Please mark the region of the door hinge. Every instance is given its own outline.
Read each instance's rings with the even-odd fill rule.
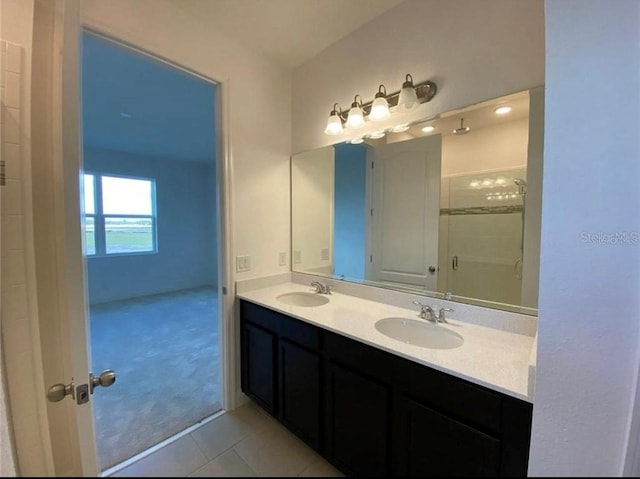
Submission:
[[[371,255],[370,255],[370,262],[371,264],[373,260],[373,256]]]
[[[227,288],[228,287],[224,286],[222,288],[222,293],[223,295],[227,295]]]
[[[5,160],[0,160],[0,186],[5,186],[6,184],[6,175],[5,164]]]
[[[372,207],[370,210],[370,216],[373,216],[373,211],[374,211]]]

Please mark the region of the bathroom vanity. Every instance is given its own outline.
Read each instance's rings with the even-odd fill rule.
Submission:
[[[527,472],[532,411],[532,390],[529,371],[534,340],[532,335],[516,333],[457,320],[452,312],[448,323],[435,326],[456,331],[465,341],[461,346],[449,349],[422,347],[387,337],[375,328],[375,322],[384,317],[418,318],[417,311],[410,303],[404,308],[336,292],[325,296],[329,300],[312,306],[284,303],[277,296],[314,292],[307,285],[288,283],[238,292],[241,332],[241,390],[299,437],[347,475],[366,476],[403,475],[525,476]]]

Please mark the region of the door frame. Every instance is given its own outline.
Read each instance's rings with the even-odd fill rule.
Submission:
[[[235,277],[230,260],[232,252],[231,198],[232,170],[230,144],[230,123],[228,85],[223,81],[214,80],[153,52],[143,50],[120,39],[115,34],[82,23],[80,0],[35,1],[34,27],[33,130],[34,241],[39,332],[42,353],[44,378],[43,391],[56,382],[68,383],[74,377],[76,385],[88,382],[90,344],[87,323],[86,262],[82,253],[79,174],[82,170],[80,100],[81,31],[88,30],[202,78],[216,85],[216,117],[215,121],[217,189],[218,209],[217,213],[219,316],[221,372],[221,401],[223,409],[234,409],[236,400],[237,366],[235,345],[237,336],[233,313],[233,284]],[[41,434],[47,438],[52,452],[49,470],[55,470],[55,475],[74,476],[96,476],[100,473],[96,453],[92,401],[78,407],[72,399],[66,398],[58,403],[46,402],[47,418],[41,426]],[[40,68],[40,78],[34,73]]]

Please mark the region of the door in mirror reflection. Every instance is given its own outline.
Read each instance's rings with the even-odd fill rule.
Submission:
[[[370,265],[366,280],[420,287],[428,291],[435,291],[437,287],[438,232],[441,147],[440,135],[435,135],[410,141],[378,146],[374,149],[372,170],[371,247]]]

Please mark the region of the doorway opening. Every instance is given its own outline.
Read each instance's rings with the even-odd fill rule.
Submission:
[[[82,112],[83,150],[82,207],[92,373],[97,376],[105,369],[114,369],[117,379],[114,385],[93,396],[97,451],[101,471],[108,470],[222,410],[220,332],[218,243],[220,224],[217,205],[216,130],[216,84],[191,73],[85,29],[82,36]]]

